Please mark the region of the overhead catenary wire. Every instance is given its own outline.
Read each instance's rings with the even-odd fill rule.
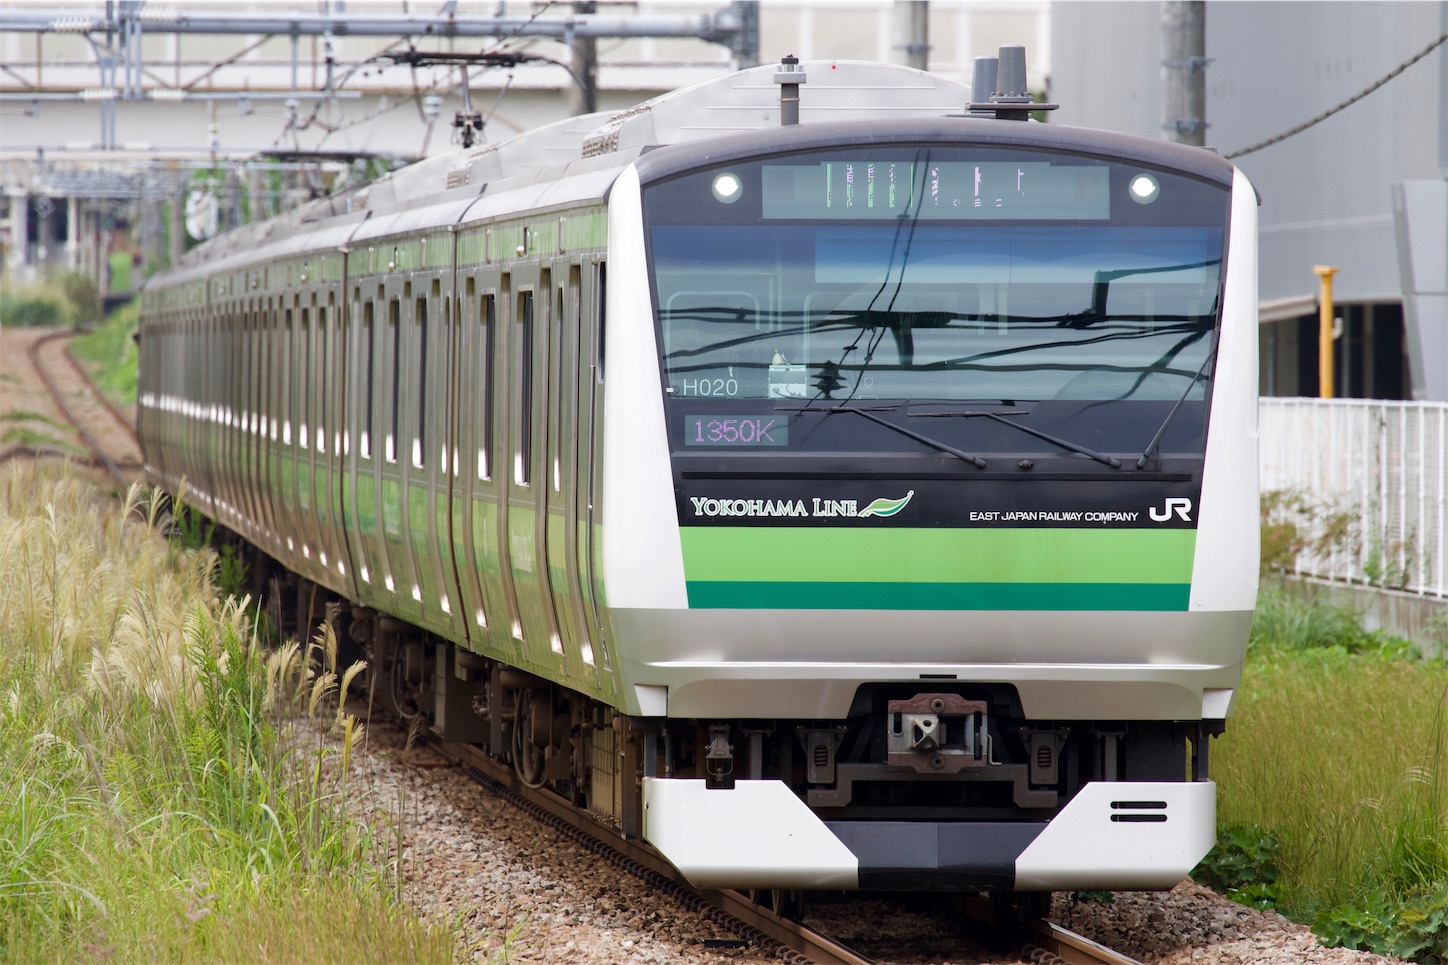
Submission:
[[[420,94],[435,92],[452,81],[448,75],[434,79],[424,86],[419,86],[414,67],[412,73],[412,96],[385,105],[369,114],[353,120],[332,125],[319,125],[325,131],[317,146],[325,143],[331,135],[365,123],[410,103],[416,103],[421,114]],[[372,55],[349,68],[336,83],[336,88],[342,88],[357,70],[387,58],[392,50],[402,44],[413,45],[412,36],[404,36],[388,44]],[[520,33],[553,7],[555,0],[549,0],[537,7],[525,22],[515,27],[511,33],[498,39],[492,52],[502,52],[512,42],[517,40]],[[301,129],[307,129],[316,121],[321,110],[331,101],[324,96],[316,101],[308,118],[299,125]],[[503,94],[511,87],[512,73],[503,88]],[[470,83],[474,74],[465,71],[465,82]],[[524,41],[524,47],[533,45],[535,39],[529,38]],[[449,5],[444,4],[443,13]],[[492,68],[484,67],[478,72]]]
[[[1225,155],[1227,159],[1234,160],[1276,144],[1305,131],[1338,113],[1382,87],[1431,53],[1448,40],[1448,32],[1444,32],[1422,50],[1362,91],[1311,119],[1269,139]]]
[[[323,132],[317,146],[325,144],[332,135],[367,122],[409,103],[415,103],[420,114],[424,114],[421,102],[421,94],[434,92],[448,83],[449,77],[436,78],[424,87],[419,86],[415,64],[410,69],[412,96],[383,106],[360,118],[328,125],[320,120],[320,115],[326,106],[334,102],[334,92],[345,86],[359,69],[379,62],[389,56],[389,52],[402,44],[412,47],[415,38],[403,35],[375,53],[351,66],[329,88],[328,94],[317,98],[305,120],[298,120],[294,111],[289,111],[286,122],[271,146],[274,150],[290,132],[298,151],[300,147],[299,132],[317,125]],[[521,32],[554,6],[554,0],[537,5],[527,20],[499,39],[492,52],[502,52],[511,43],[517,41]],[[511,70],[498,98],[489,112],[491,118],[512,86],[513,76]],[[453,4],[445,2],[439,15],[450,15]],[[465,69],[463,73],[463,84],[471,84],[472,75]],[[424,151],[433,127],[429,122],[424,142]],[[528,37],[522,44],[525,49],[536,41]],[[559,66],[565,65],[547,58],[537,58]],[[248,162],[239,162],[235,167],[239,169]]]

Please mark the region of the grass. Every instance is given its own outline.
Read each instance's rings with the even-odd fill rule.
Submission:
[[[420,922],[399,898],[394,840],[380,840],[347,813],[347,758],[358,736],[357,722],[327,711],[340,684],[334,667],[318,673],[295,644],[265,660],[253,643],[245,605],[214,593],[215,555],[165,539],[162,504],[133,490],[124,508],[106,504],[88,485],[56,469],[11,462],[0,476],[0,688],[0,961],[451,961],[455,942],[448,928]],[[341,745],[297,740],[295,726],[307,710],[343,728]]]
[[[27,410],[13,410],[0,415],[0,445],[23,447],[36,452],[47,451],[78,457],[85,456],[85,450],[76,443],[69,427],[47,416]]]
[[[1328,941],[1435,961],[1448,954],[1448,664],[1421,660],[1408,642],[1364,630],[1353,612],[1308,604],[1277,593],[1263,593],[1236,710],[1226,735],[1214,747],[1213,771],[1219,786],[1218,817],[1223,839],[1237,844],[1237,855],[1259,853],[1258,866],[1273,860],[1275,881],[1265,889],[1255,882],[1238,896],[1277,908],[1314,926]],[[1378,908],[1381,927],[1371,925]]]
[[[104,321],[92,331],[75,339],[71,349],[77,359],[86,365],[96,383],[111,400],[118,404],[134,404],[137,396],[138,364],[138,346],[134,338],[138,328],[139,302],[134,300],[110,314]]]

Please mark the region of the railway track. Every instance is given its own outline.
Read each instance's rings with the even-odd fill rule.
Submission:
[[[142,478],[140,446],[133,421],[107,398],[74,357],[69,348],[74,332],[62,331],[46,335],[32,342],[27,349],[27,357],[61,415],[76,431],[93,456],[93,463],[102,468],[123,487]]]
[[[692,887],[655,850],[643,842],[624,839],[601,828],[583,812],[557,796],[523,783],[512,769],[472,746],[432,741],[431,746],[493,792],[588,849],[724,924],[719,915],[736,922],[733,930],[752,945],[766,949],[792,965],[872,965],[874,960],[797,920],[780,915],[739,891],[698,890]],[[1013,929],[1018,936],[1016,943],[1018,959],[1040,965],[1141,965],[1131,958],[1053,923],[1038,918],[1022,922],[998,922],[988,902],[967,903],[964,910],[983,925]]]
[[[711,906],[741,924],[738,930],[747,941],[765,947],[774,946],[780,958],[791,963],[815,962],[824,965],[870,965],[870,960],[797,922],[779,916],[753,902],[739,892],[699,891],[689,886],[667,862],[646,844],[610,835],[579,810],[557,796],[525,785],[513,770],[471,746],[438,742],[433,745],[440,753],[460,766],[472,777],[512,803],[592,851],[675,896],[696,909]]]

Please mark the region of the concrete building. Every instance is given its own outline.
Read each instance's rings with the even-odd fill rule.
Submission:
[[[1318,280],[1314,266],[1336,266],[1335,307],[1341,322],[1336,340],[1335,396],[1448,401],[1448,42],[1448,2],[1214,2],[1205,3],[1206,143],[1229,157],[1266,143],[1235,158],[1261,192],[1261,331],[1263,395],[1318,395]],[[1052,5],[1051,96],[1062,104],[1055,121],[1164,137],[1163,82],[1163,2],[1059,2]],[[1288,133],[1360,95],[1358,100],[1297,133]]]

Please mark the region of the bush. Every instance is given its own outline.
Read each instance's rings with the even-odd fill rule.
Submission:
[[[0,325],[15,327],[52,327],[67,324],[71,316],[69,307],[64,296],[46,288],[20,292],[0,292]]]
[[[68,273],[54,277],[42,285],[0,291],[0,324],[15,327],[53,327],[71,325],[91,325],[102,320],[102,307],[99,293],[94,283],[85,275],[78,273]]]
[[[101,301],[98,289],[88,277],[79,273],[68,273],[58,278],[57,283],[72,311],[73,322],[77,325],[90,325],[98,322],[102,319]]]
[[[1314,919],[1313,928],[1325,944],[1391,955],[1422,965],[1440,965],[1448,960],[1448,884],[1396,898],[1380,889],[1369,892],[1359,904],[1341,904],[1322,912]]]
[[[1265,589],[1260,593],[1251,631],[1249,649],[1260,655],[1272,652],[1302,652],[1314,650],[1336,650],[1344,653],[1376,655],[1386,659],[1408,659],[1420,657],[1420,652],[1412,642],[1380,630],[1366,630],[1357,611],[1314,600],[1305,600],[1280,590]]]
[[[1228,827],[1219,834],[1217,844],[1192,873],[1194,879],[1227,895],[1235,901],[1261,908],[1275,908],[1280,895],[1278,861],[1281,846],[1274,836],[1257,825]]]

